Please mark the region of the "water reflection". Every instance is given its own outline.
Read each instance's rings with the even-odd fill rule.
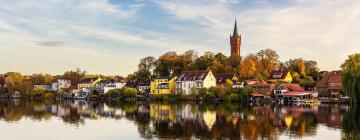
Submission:
[[[6,122],[18,122],[23,119],[28,118],[35,123],[42,121],[51,121],[51,118],[59,118],[66,124],[70,124],[77,127],[86,127],[87,121],[94,120],[107,120],[105,119],[117,120],[126,119],[129,123],[125,125],[136,125],[138,133],[129,135],[138,135],[143,138],[154,138],[215,139],[280,139],[281,136],[300,138],[317,136],[319,129],[324,128],[318,126],[324,126],[326,133],[331,133],[335,131],[341,131],[341,135],[338,139],[360,139],[360,127],[359,112],[357,107],[351,107],[344,105],[297,106],[265,105],[222,104],[190,103],[165,103],[135,102],[131,103],[111,102],[82,101],[64,100],[60,101],[46,100],[34,100],[30,101],[20,100],[0,100],[0,120]]]

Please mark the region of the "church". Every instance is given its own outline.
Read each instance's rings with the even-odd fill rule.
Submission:
[[[235,18],[235,23],[233,32],[232,36],[230,33],[230,40],[231,52],[231,56],[240,56],[240,52],[241,40],[241,35],[238,34],[237,25],[236,19]]]

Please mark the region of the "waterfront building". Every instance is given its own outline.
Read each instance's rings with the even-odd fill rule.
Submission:
[[[326,95],[339,95],[341,92],[342,87],[341,76],[341,72],[339,71],[333,71],[324,76],[321,80],[316,83],[316,88],[319,93],[319,94]]]
[[[150,84],[151,80],[143,80],[139,82],[138,83],[136,86],[136,88],[140,94],[143,94],[151,92],[150,91]]]
[[[176,82],[177,77],[160,77],[152,80],[150,84],[150,94],[174,94],[175,92]]]
[[[96,84],[102,80],[101,78],[84,78],[86,79],[82,79],[78,84],[78,89],[83,90],[91,90],[96,88]]]
[[[274,90],[276,87],[276,85],[274,84],[270,84],[264,81],[247,81],[246,87],[249,87],[255,89],[256,93],[255,95],[259,94],[266,97],[271,97],[273,95],[274,91]]]
[[[189,94],[192,92],[191,89],[194,88],[198,89],[203,88],[217,87],[216,86],[216,79],[213,73],[209,70],[200,70],[198,71],[186,71],[182,72],[176,81],[176,94],[180,94],[181,93],[185,94]]]

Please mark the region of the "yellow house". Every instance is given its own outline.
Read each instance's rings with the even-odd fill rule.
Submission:
[[[272,82],[278,81],[290,83],[294,80],[293,79],[292,77],[289,69],[284,69],[286,70],[275,70],[270,73],[269,81],[274,81]]]
[[[103,79],[99,78],[86,78],[82,80],[81,80],[79,84],[78,82],[78,89],[94,88],[98,82],[99,82]]]
[[[150,94],[174,94],[175,92],[176,81],[177,77],[161,77],[159,78],[153,79],[150,84]]]

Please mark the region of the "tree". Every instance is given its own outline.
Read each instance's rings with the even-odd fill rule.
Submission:
[[[269,73],[275,69],[279,61],[279,56],[276,51],[269,49],[264,49],[266,50],[262,50],[256,54],[259,59],[260,65],[260,73],[264,73],[265,70],[268,74]]]
[[[45,74],[44,77],[44,84],[51,84],[53,80],[53,76],[49,74]]]
[[[63,73],[62,78],[70,79],[71,81],[71,85],[73,86],[77,86],[77,85],[80,81],[81,79],[85,77],[86,73],[86,71],[82,71],[82,70],[78,68],[74,71],[72,70],[64,72],[64,75]]]
[[[256,67],[256,63],[251,58],[247,57],[246,57],[242,63],[240,68],[238,69],[240,70],[239,73],[241,79],[251,79],[256,77],[258,72]]]
[[[45,93],[45,91],[43,89],[39,88],[35,88],[34,90],[33,88],[32,95],[33,96],[40,97],[44,95]]]
[[[360,54],[355,54],[348,56],[348,59],[341,65],[342,71],[342,83],[343,89],[345,92],[350,98],[350,100],[352,104],[356,104],[360,102],[360,58]]]
[[[5,85],[11,93],[12,92],[18,91],[22,93],[26,91],[25,90],[23,82],[24,78],[20,73],[14,72],[9,72],[5,74]]]

